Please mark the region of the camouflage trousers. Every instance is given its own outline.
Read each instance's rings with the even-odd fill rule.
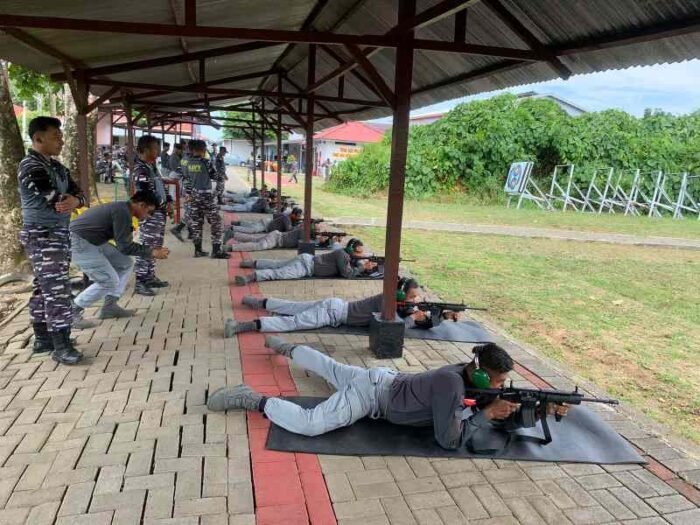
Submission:
[[[210,223],[212,244],[221,244],[222,240],[223,227],[223,223],[216,200],[216,195],[212,192],[205,192],[194,190],[191,195],[190,206],[190,217],[193,241],[201,241],[202,239],[204,222],[205,218]]]
[[[215,195],[217,199],[217,200],[222,198],[225,190],[225,180],[219,180],[216,182],[215,191]]]
[[[146,246],[155,247],[159,247],[163,246],[166,220],[166,212],[162,209],[157,209],[152,216],[147,218],[139,223],[139,230],[140,242]],[[156,275],[156,263],[154,258],[135,257],[134,273],[138,282],[146,282],[155,279]]]
[[[72,321],[72,300],[69,279],[69,271],[71,256],[70,235],[67,227],[50,228],[37,226],[25,226],[20,232],[20,241],[32,266],[34,275],[32,295],[29,304],[29,312],[32,323],[46,323],[49,331],[54,332],[70,328]]]

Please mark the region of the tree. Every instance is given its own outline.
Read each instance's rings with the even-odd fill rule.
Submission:
[[[224,127],[222,134],[225,139],[249,140],[245,131],[237,128],[230,128]],[[228,118],[232,118],[243,121],[253,122],[253,120],[250,113],[234,112],[226,112],[225,115]],[[266,125],[265,130],[265,136],[266,140],[276,140],[276,127],[273,129]],[[228,125],[237,126],[246,126],[246,122],[239,122],[223,121],[224,126]],[[259,129],[260,125],[260,120],[258,116],[255,128]],[[287,137],[283,132],[283,139]],[[258,135],[256,135],[256,140],[259,140]],[[276,125],[276,118],[275,120],[275,127]]]
[[[14,112],[10,89],[10,85],[5,63],[0,60],[0,138],[0,197],[0,272],[6,271],[16,266],[22,258],[22,249],[18,238],[21,225],[21,210],[18,189],[17,171],[19,163],[24,155],[24,148],[18,124]]]
[[[57,113],[57,100],[62,90],[61,84],[52,82],[48,76],[43,74],[37,73],[17,64],[8,64],[8,71],[12,96],[15,101],[22,101],[27,103],[27,108],[34,111],[46,112],[55,117]],[[48,100],[48,108],[44,108],[44,101]]]
[[[79,156],[80,155],[77,128],[77,122],[78,112],[73,98],[67,83],[64,87],[63,97],[65,110],[65,117],[63,126],[64,146],[61,155],[61,162],[70,170],[72,178],[79,184],[81,179],[80,175]],[[88,115],[87,122],[88,150],[88,179],[90,182],[90,193],[92,199],[96,199],[98,195],[96,183],[95,158],[95,143],[94,139],[96,123],[96,115]]]

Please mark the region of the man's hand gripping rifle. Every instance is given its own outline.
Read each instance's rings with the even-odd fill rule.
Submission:
[[[519,404],[522,417],[523,428],[530,428],[535,426],[538,420],[541,421],[544,437],[520,436],[520,439],[525,439],[529,441],[534,441],[542,445],[550,443],[552,439],[547,420],[549,405],[557,405],[561,406],[578,405],[584,402],[600,403],[612,405],[618,405],[620,401],[613,399],[586,397],[578,391],[578,386],[571,392],[555,390],[519,388],[513,387],[512,380],[510,386],[499,389],[489,389],[465,388],[465,396],[495,396],[513,403]],[[563,417],[560,411],[556,411],[554,415],[557,422]],[[465,399],[465,405],[473,405],[474,401],[470,399]]]

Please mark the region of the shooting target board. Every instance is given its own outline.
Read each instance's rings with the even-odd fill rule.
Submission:
[[[524,190],[534,163],[530,161],[523,161],[521,162],[515,162],[511,164],[507,176],[504,191],[509,194],[521,194]]]

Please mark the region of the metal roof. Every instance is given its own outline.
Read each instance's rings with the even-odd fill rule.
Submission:
[[[0,57],[41,72],[61,75],[67,59],[71,69],[96,68],[200,52],[238,45],[240,53],[205,58],[206,82],[251,74],[251,78],[211,86],[218,92],[209,94],[213,108],[260,98],[246,93],[261,89],[272,93],[277,87],[277,76],[253,77],[254,73],[277,69],[286,72],[285,93],[305,89],[309,46],[305,43],[284,43],[276,34],[251,44],[250,33],[234,32],[248,38],[212,38],[143,32],[117,33],[95,24],[96,31],[65,29],[62,23],[47,24],[37,20],[41,17],[94,20],[120,27],[119,22],[185,26],[185,0],[111,1],[76,2],[68,0],[4,0],[0,6],[0,28],[19,28],[0,33]],[[455,10],[466,8],[466,44],[532,52],[534,45],[574,75],[633,66],[682,61],[700,56],[700,0],[473,0],[467,1],[417,0],[417,14],[448,4],[458,8],[415,31],[415,38],[444,44],[455,40]],[[225,28],[295,31],[309,30],[353,36],[358,43],[380,41],[397,23],[396,0],[228,0],[197,0],[196,4],[196,26],[215,26],[220,36]],[[526,61],[458,52],[446,52],[415,50],[412,107],[416,108],[470,94],[554,79],[562,72],[547,61]],[[204,96],[196,92],[200,65],[194,61],[96,75],[89,90],[99,96],[110,88],[93,83],[97,81],[164,85],[181,88],[183,92],[156,95],[134,103],[139,109],[150,106],[169,111],[188,111],[204,106]],[[354,102],[317,101],[317,113],[338,115],[317,120],[316,129],[338,124],[339,120],[369,119],[391,115],[391,108],[377,103],[381,98],[360,68],[345,75],[343,98]],[[317,53],[316,76],[317,82],[351,57],[347,48],[334,43],[324,46],[321,41]],[[379,49],[369,59],[388,85],[393,87],[395,49],[390,45]],[[315,91],[322,98],[338,98],[339,87],[337,78]],[[135,97],[154,89],[125,87]],[[292,115],[285,115],[284,123],[297,125]],[[224,90],[244,90],[243,94],[228,94]],[[370,100],[374,106],[357,103]],[[296,99],[289,102],[297,109]]]

